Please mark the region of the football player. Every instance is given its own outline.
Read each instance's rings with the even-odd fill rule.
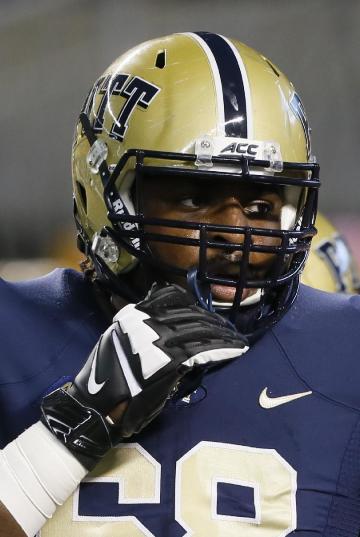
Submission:
[[[269,59],[239,42],[207,31],[171,35],[139,45],[116,60],[95,83],[83,105],[75,131],[72,158],[74,209],[79,246],[87,258],[82,274],[62,269],[34,281],[0,284],[1,375],[0,536],[89,536],[225,537],[357,536],[360,528],[360,397],[359,393],[360,297],[328,293],[298,285],[314,233],[320,170],[311,153],[309,130],[303,105],[292,84]]]

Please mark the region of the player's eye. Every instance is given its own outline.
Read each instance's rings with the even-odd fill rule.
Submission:
[[[183,206],[190,209],[200,209],[208,205],[209,201],[209,197],[203,194],[199,195],[194,195],[190,197],[186,197],[181,198],[180,202],[182,206]]]
[[[263,199],[261,200],[254,200],[247,204],[243,209],[245,214],[250,217],[257,218],[265,218],[274,214],[274,206],[272,202]]]
[[[189,208],[198,208],[199,206],[199,200],[195,198],[185,198],[181,200],[181,204],[186,207]]]

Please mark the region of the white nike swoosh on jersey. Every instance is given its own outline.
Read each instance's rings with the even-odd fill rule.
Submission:
[[[266,409],[270,409],[290,402],[295,400],[312,394],[312,391],[309,391],[292,394],[287,395],[278,397],[269,397],[267,393],[267,388],[266,386],[259,396],[259,403],[262,408]]]
[[[95,355],[91,366],[91,369],[88,381],[88,386],[87,384],[88,391],[91,395],[95,395],[102,389],[104,385],[107,381],[107,378],[104,382],[100,383],[97,383],[95,377],[96,366],[97,358],[98,354],[96,349]]]

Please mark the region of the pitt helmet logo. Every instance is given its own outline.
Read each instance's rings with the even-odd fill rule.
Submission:
[[[228,145],[220,151],[221,154],[225,153],[229,153],[233,154],[236,153],[242,155],[250,156],[255,158],[258,154],[259,149],[259,145],[258,144],[242,142],[239,143],[235,142]]]
[[[338,292],[345,292],[349,281],[355,288],[357,285],[357,279],[356,272],[353,267],[353,263],[350,251],[344,239],[340,235],[335,235],[321,243],[316,249],[319,255],[324,261],[333,275]]]
[[[99,134],[103,131],[104,125],[104,115],[109,102],[112,96],[120,96],[125,98],[125,101],[113,123],[110,129],[109,136],[119,141],[123,141],[127,131],[130,118],[137,106],[146,110],[161,89],[138,76],[133,76],[120,73],[115,76],[108,75],[102,77],[95,83],[86,100],[82,111],[88,115],[94,110],[95,99],[97,94],[102,96],[96,113],[93,128],[95,133]]]

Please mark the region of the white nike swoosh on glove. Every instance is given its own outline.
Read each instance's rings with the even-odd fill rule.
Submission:
[[[109,379],[107,379],[101,383],[98,383],[95,378],[96,366],[98,354],[97,351],[98,346],[97,346],[94,358],[91,367],[90,375],[89,376],[87,388],[88,388],[88,392],[92,395],[96,395],[103,387],[107,381]]]
[[[191,357],[182,364],[192,368],[196,365],[203,365],[210,362],[215,362],[234,358],[239,357],[243,354],[246,353],[249,348],[247,345],[242,348],[219,348],[213,349],[206,351],[201,352]]]

